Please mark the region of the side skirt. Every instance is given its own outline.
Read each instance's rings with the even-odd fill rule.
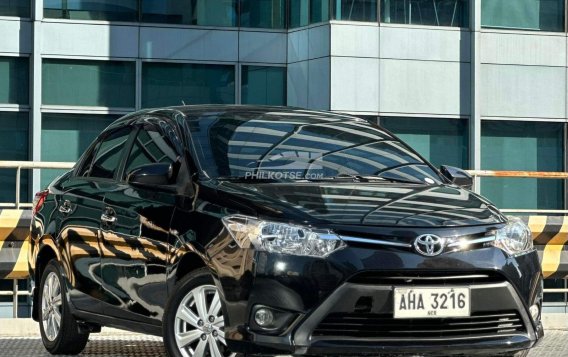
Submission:
[[[94,313],[74,309],[73,314],[78,320],[82,320],[89,323],[92,323],[107,327],[111,327],[128,331],[147,334],[162,337],[163,335],[162,326],[147,324],[129,320],[120,319]]]

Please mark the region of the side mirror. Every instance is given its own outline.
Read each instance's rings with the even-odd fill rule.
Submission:
[[[449,166],[441,166],[440,170],[443,176],[447,178],[450,182],[456,185],[470,190],[473,186],[473,177],[464,170],[455,167]]]
[[[129,184],[143,186],[166,186],[171,184],[173,180],[173,174],[174,170],[172,164],[160,163],[154,163],[141,166],[129,173],[128,174],[126,179]]]

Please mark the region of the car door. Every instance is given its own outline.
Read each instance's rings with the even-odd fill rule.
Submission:
[[[62,264],[68,273],[68,277],[71,288],[69,292],[74,305],[81,310],[96,312],[101,312],[102,286],[100,236],[100,217],[103,210],[104,193],[108,186],[113,174],[113,167],[118,161],[122,148],[128,139],[130,131],[127,127],[104,134],[89,150],[73,174],[60,187],[62,194],[57,197],[57,213],[61,229],[59,240],[62,246]]]
[[[144,118],[132,143],[125,161],[121,181],[111,190],[105,194],[104,207],[106,217],[101,226],[103,253],[102,258],[103,284],[105,291],[116,298],[112,303],[105,306],[105,314],[141,322],[160,324],[163,314],[167,297],[166,279],[169,227],[176,200],[175,190],[165,190],[154,187],[133,186],[126,181],[129,173],[143,165],[158,163],[179,164],[180,156],[171,141],[178,140],[174,130],[166,120],[158,118]]]

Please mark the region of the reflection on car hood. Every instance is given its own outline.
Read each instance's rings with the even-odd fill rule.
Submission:
[[[244,200],[255,205],[260,216],[280,211],[283,219],[290,218],[290,214],[308,221],[316,221],[341,225],[439,227],[480,225],[504,223],[505,219],[502,214],[487,200],[467,190],[458,187],[445,185],[425,185],[390,183],[275,183],[265,184],[224,182],[216,188],[232,195],[239,200]],[[263,207],[269,208],[269,212],[263,212]]]

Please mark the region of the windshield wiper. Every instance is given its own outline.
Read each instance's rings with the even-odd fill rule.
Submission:
[[[314,179],[307,178],[305,179],[312,182],[325,181],[336,181],[343,180],[356,181],[367,182],[370,180],[364,176],[355,174],[348,174],[342,173],[335,176],[331,176],[312,178]]]
[[[290,182],[293,180],[287,179],[265,178],[254,176],[249,177],[237,176],[220,176],[216,178],[216,179],[220,181],[226,181],[242,183],[271,183],[286,182]]]
[[[428,184],[428,182],[424,182],[417,180],[412,180],[387,177],[369,175],[347,174],[343,173],[336,176],[332,176],[306,180],[314,182],[324,181],[328,181],[351,180],[357,182],[385,181],[401,183],[420,184]]]
[[[419,184],[432,184],[435,182],[430,183],[430,182],[423,181],[417,180],[419,179],[413,180],[408,179],[396,178],[388,177],[376,176],[376,178],[392,182],[402,183]]]

